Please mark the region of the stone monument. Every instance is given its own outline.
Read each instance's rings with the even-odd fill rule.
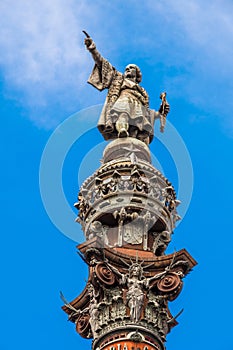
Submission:
[[[166,99],[166,92],[160,95],[162,102],[158,111],[150,110],[148,93],[139,84],[142,76],[139,67],[133,64],[127,65],[124,74],[118,72],[97,50],[95,44],[86,32],[85,46],[92,55],[95,64],[88,82],[99,90],[108,89],[106,100],[98,122],[98,128],[105,140],[111,140],[103,152],[103,162],[99,169],[82,184],[75,206],[78,210],[77,221],[81,226],[87,240],[78,246],[80,255],[89,267],[89,277],[84,291],[70,303],[64,299],[63,310],[67,313],[70,321],[74,323],[80,336],[93,339],[92,346],[93,350],[165,350],[166,335],[177,323],[177,316],[172,316],[167,303],[174,300],[181,292],[184,278],[197,263],[185,249],[166,255],[166,249],[172,238],[173,231],[180,217],[176,211],[180,202],[172,185],[152,164],[148,144],[152,141],[154,134],[154,121],[160,118],[160,131],[164,131],[166,117],[169,111],[169,105]]]

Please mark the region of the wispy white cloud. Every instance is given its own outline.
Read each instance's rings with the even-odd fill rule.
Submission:
[[[229,116],[229,112],[233,107],[232,96],[233,86],[232,80],[233,70],[232,60],[233,54],[233,2],[225,0],[206,2],[198,0],[180,0],[174,1],[170,0],[165,3],[161,1],[156,2],[152,1],[147,2],[148,9],[150,10],[151,16],[155,15],[163,19],[165,29],[163,33],[163,38],[164,42],[168,41],[171,48],[162,49],[163,54],[167,53],[164,58],[164,63],[167,67],[171,66],[177,69],[177,74],[170,82],[172,93],[177,96],[185,96],[192,103],[202,109],[202,113],[221,118],[224,128],[227,124],[232,130],[232,124]],[[169,75],[166,83],[169,84]],[[173,49],[176,53],[172,53]]]
[[[180,24],[188,35],[192,45],[194,42],[205,51],[214,51],[221,55],[225,52],[233,49],[229,44],[232,43],[233,28],[232,15],[233,5],[228,1],[213,1],[209,3],[201,1],[189,1],[179,0],[177,3],[170,2],[170,4],[173,14],[175,14]]]
[[[6,1],[2,1],[0,7],[1,18],[0,39],[0,63],[5,81],[5,87],[10,98],[19,98],[21,102],[29,111],[30,116],[36,123],[48,125],[58,122],[59,118],[46,115],[50,107],[51,99],[57,98],[57,105],[63,106],[68,105],[67,101],[72,101],[70,91],[73,90],[73,100],[81,94],[79,88],[80,82],[86,80],[86,73],[85,55],[83,45],[80,41],[80,34],[83,22],[80,19],[87,14],[87,9],[82,1],[79,1],[78,5],[72,0],[63,0],[13,1],[10,0]]]

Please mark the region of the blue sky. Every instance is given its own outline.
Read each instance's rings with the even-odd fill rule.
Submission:
[[[103,103],[106,93],[100,93],[85,83],[92,68],[92,60],[83,45],[83,28],[91,34],[102,54],[121,72],[128,63],[135,63],[140,66],[143,76],[142,86],[149,92],[152,108],[158,109],[160,92],[166,90],[171,107],[169,121],[182,138],[191,158],[194,176],[192,199],[186,214],[175,231],[169,252],[184,248],[200,263],[186,279],[183,291],[177,300],[171,304],[171,311],[175,314],[182,308],[186,309],[179,319],[179,324],[167,337],[167,350],[204,348],[233,350],[231,319],[231,294],[232,216],[232,175],[233,121],[232,117],[233,35],[233,1],[170,0],[166,1],[93,1],[57,0],[19,1],[3,0],[0,5],[1,20],[0,33],[1,143],[2,168],[1,173],[1,248],[1,326],[0,349],[58,349],[77,348],[90,349],[91,343],[80,338],[75,332],[74,325],[66,321],[66,316],[60,309],[59,291],[62,290],[67,299],[72,300],[83,290],[87,276],[87,269],[76,253],[76,243],[55,227],[45,209],[40,195],[39,172],[42,154],[47,142],[56,128],[70,116],[89,107]],[[76,114],[77,129],[72,128],[68,137],[63,129],[58,129],[57,134],[61,133],[61,141],[77,136],[77,141],[69,147],[60,172],[65,197],[72,213],[81,179],[90,174],[98,167],[104,145],[101,135],[93,127],[98,116],[89,111]],[[174,137],[172,149],[167,149],[168,133],[151,143],[151,150],[166,175],[183,197],[185,204],[185,193],[191,171],[187,168],[187,179],[180,182],[179,174],[186,169],[186,162],[177,169],[176,154],[179,150]],[[53,162],[58,156],[61,148],[57,147],[47,169],[49,194],[54,179]],[[59,204],[54,193],[54,213],[59,217],[68,218],[68,214],[59,211]],[[74,224],[72,219],[72,229],[77,230],[77,236],[81,237],[80,226]]]

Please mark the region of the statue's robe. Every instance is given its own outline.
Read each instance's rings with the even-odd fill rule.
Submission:
[[[136,128],[138,132],[136,137],[142,140],[148,136],[151,142],[153,138],[153,128],[155,116],[155,111],[149,109],[149,98],[147,92],[138,84],[124,77],[124,75],[116,70],[108,61],[103,58],[101,66],[95,65],[88,81],[92,85],[96,88],[101,91],[108,88],[108,93],[98,123],[98,128],[105,140],[114,139],[118,137],[118,132],[116,129],[115,124],[122,112],[128,114],[129,131]],[[113,132],[106,128],[106,123],[113,126]]]

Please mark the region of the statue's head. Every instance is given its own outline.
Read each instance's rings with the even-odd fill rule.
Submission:
[[[99,221],[94,221],[90,226],[91,231],[95,232],[96,233],[100,232],[101,230],[102,232],[103,227],[101,222]]]
[[[143,269],[141,265],[142,264],[135,263],[131,265],[129,269],[129,273],[130,277],[136,277],[140,279],[141,279],[143,273]]]
[[[133,64],[128,64],[125,69],[124,76],[129,79],[133,80],[138,83],[140,83],[142,79],[142,76],[140,68],[137,65]]]

